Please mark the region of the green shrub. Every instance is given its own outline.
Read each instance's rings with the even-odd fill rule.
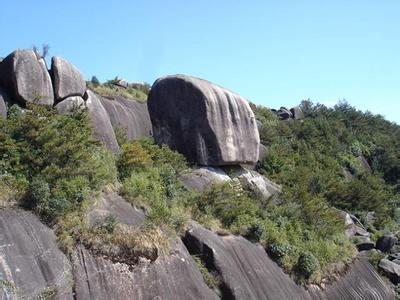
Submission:
[[[319,263],[317,259],[311,252],[306,251],[301,253],[300,253],[297,264],[298,272],[302,275],[307,279],[311,277],[314,273],[320,269],[320,267]]]

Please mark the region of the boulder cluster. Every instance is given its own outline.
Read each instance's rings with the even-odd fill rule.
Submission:
[[[276,114],[279,118],[281,120],[286,120],[293,119],[300,120],[304,119],[304,114],[300,107],[297,106],[290,109],[288,109],[285,107],[281,107],[279,110],[273,109],[271,111]]]
[[[33,50],[28,49],[24,50],[17,50],[8,55],[0,64],[0,117],[7,117],[7,104],[18,104],[23,107],[28,103],[54,106],[60,114],[68,113],[72,108],[87,107],[94,129],[94,135],[113,153],[119,153],[119,147],[116,137],[115,130],[119,127],[127,131],[128,139],[136,139],[143,136],[150,136],[152,129],[146,104],[141,103],[121,97],[109,99],[96,95],[93,91],[86,89],[86,82],[83,75],[78,68],[63,58],[55,56],[51,60],[51,69],[47,69],[46,61]]]

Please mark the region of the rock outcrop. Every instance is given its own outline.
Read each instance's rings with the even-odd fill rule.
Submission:
[[[46,226],[41,223],[36,216],[31,213],[17,209],[8,209],[6,210],[0,210],[0,283],[0,299],[44,299],[44,295],[51,295],[57,299],[73,299],[72,292],[72,288],[73,284],[71,274],[71,268],[68,258],[57,248],[56,238],[53,232]]]
[[[9,102],[8,97],[5,91],[0,87],[0,117],[5,118],[7,117],[7,108],[6,103],[8,103]]]
[[[186,234],[184,240],[185,244],[191,253],[201,255],[207,267],[221,275],[222,283],[221,287],[223,298],[230,299],[333,299],[394,299],[393,293],[370,264],[362,258],[356,259],[346,274],[332,284],[326,286],[325,290],[315,289],[306,290],[299,286],[270,259],[262,247],[254,244],[241,237],[230,235],[222,237],[204,228],[195,222]]]
[[[393,234],[389,234],[379,237],[376,243],[376,249],[377,249],[383,252],[389,252],[397,242],[398,241],[397,237]]]
[[[84,107],[85,106],[85,102],[84,101],[81,97],[77,96],[73,96],[65,99],[58,103],[55,107],[57,110],[59,114],[64,114],[69,112],[74,109],[79,109]]]
[[[122,97],[118,96],[112,99],[108,99],[101,96],[100,100],[107,112],[109,116],[114,129],[119,128],[125,131],[128,139],[133,140],[143,137],[150,136],[152,135],[152,127],[146,103],[141,103],[137,101],[132,100],[128,100]]]
[[[170,256],[164,259],[159,258],[153,263],[140,265],[130,268],[126,265],[122,264],[115,264],[100,257],[95,257],[83,248],[79,248],[73,256],[73,263],[76,299],[139,299],[183,299],[191,299],[195,300],[200,299],[218,299],[217,295],[204,283],[201,273],[197,268],[193,260],[180,240],[175,240],[172,245],[172,252]]]
[[[94,134],[96,138],[102,142],[107,149],[113,153],[119,153],[119,147],[113,127],[108,114],[102,103],[96,94],[89,90],[88,89],[87,94],[86,104],[94,129]]]
[[[53,81],[54,91],[56,102],[58,102],[68,97],[74,96],[78,96],[82,97],[84,95],[86,88],[86,83],[84,78],[81,72],[73,65],[66,60],[60,57],[52,57],[51,72]]]
[[[304,119],[304,114],[300,107],[298,106],[291,108],[290,111],[294,119],[295,119],[299,120]]]
[[[97,200],[95,204],[90,208],[88,215],[88,222],[90,226],[101,224],[105,221],[107,217],[111,216],[115,217],[118,222],[128,225],[134,226],[138,226],[144,223],[145,217],[144,212],[140,209],[134,207],[130,204],[123,198],[115,192],[108,192],[102,194]]]
[[[54,96],[52,82],[44,60],[43,58],[38,58],[33,50],[16,50],[5,58],[0,64],[0,83],[6,90],[12,99],[24,104],[27,102],[36,102],[39,104],[52,105],[54,101]]]
[[[252,192],[256,197],[260,197],[265,199],[269,199],[271,197],[275,195],[279,195],[282,190],[281,186],[269,180],[269,179],[258,173],[256,171],[248,170],[242,167],[238,167],[226,167],[229,169],[228,173],[231,178],[237,178],[241,184],[243,188],[244,188]]]
[[[148,102],[149,112],[153,127],[153,132],[156,143],[165,144],[185,155],[189,161],[202,165],[217,166],[244,163],[257,163],[259,151],[259,135],[254,115],[247,101],[239,95],[204,80],[184,75],[162,77],[154,83],[150,91]]]
[[[200,167],[200,168],[188,170],[182,174],[181,173],[180,179],[183,184],[187,189],[194,190],[201,192],[205,191],[211,187],[214,184],[229,182],[232,180],[221,168],[213,167]]]
[[[400,265],[395,263],[395,262],[385,259],[382,259],[379,263],[379,267],[394,284],[400,284]]]

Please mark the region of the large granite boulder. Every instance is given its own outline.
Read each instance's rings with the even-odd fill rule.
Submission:
[[[199,167],[201,168],[187,170],[183,172],[180,176],[180,180],[187,189],[193,190],[201,192],[205,191],[210,188],[214,184],[218,184],[232,181],[231,179],[221,168],[215,167]]]
[[[55,107],[57,110],[59,114],[65,114],[75,109],[79,109],[84,108],[85,104],[84,99],[83,101],[82,97],[77,96],[73,96],[65,99],[58,103]]]
[[[6,90],[12,98],[23,104],[27,102],[35,102],[39,104],[52,105],[54,101],[54,96],[52,82],[44,60],[43,58],[38,58],[33,50],[16,50],[5,58],[0,64],[0,83]]]
[[[257,163],[259,151],[259,135],[255,118],[247,100],[234,93],[205,80],[183,75],[175,75],[161,78],[156,81],[151,88],[148,100],[149,112],[153,127],[153,132],[156,143],[165,144],[185,155],[189,161],[202,165],[217,166],[244,163]]]
[[[291,108],[290,111],[294,119],[295,119],[299,120],[304,119],[304,114],[300,107],[298,106]]]
[[[394,294],[367,260],[363,258],[356,259],[347,272],[338,279],[325,286],[324,290],[317,288],[307,290],[295,283],[276,263],[272,261],[261,246],[254,244],[243,238],[231,235],[220,236],[194,222],[185,236],[184,242],[190,253],[200,255],[204,261],[207,268],[216,272],[220,275],[222,281],[221,285],[222,299],[333,299],[394,299]]]
[[[70,263],[66,256],[58,249],[55,235],[49,228],[41,223],[37,217],[30,213],[19,209],[0,210],[0,299],[47,299],[45,295],[53,297],[50,299],[74,299],[72,293],[72,275]]]
[[[0,117],[5,118],[7,117],[7,108],[6,103],[8,103],[9,102],[8,97],[5,91],[0,87]]]
[[[128,139],[133,140],[143,137],[152,136],[152,127],[146,103],[141,103],[137,101],[133,100],[128,100],[122,97],[116,97],[112,99],[108,99],[104,97],[100,98],[100,99],[109,116],[114,129],[120,128],[125,132]]]
[[[75,299],[92,299],[103,300],[113,299],[117,300],[134,299],[140,300],[155,299],[171,299],[184,300],[191,299],[195,300],[200,299],[218,299],[217,295],[205,284],[201,274],[192,258],[180,240],[176,239],[172,244],[172,254],[166,258],[158,258],[154,263],[145,263],[134,266],[130,266],[118,263],[114,263],[101,257],[95,256],[80,246],[72,257],[75,283]]]
[[[88,89],[87,94],[86,106],[88,109],[89,115],[93,124],[94,132],[95,137],[104,144],[105,147],[114,154],[119,153],[119,147],[113,127],[108,114],[102,103],[97,95]]]
[[[397,242],[398,241],[397,237],[393,234],[389,234],[379,237],[376,243],[376,249],[377,249],[383,252],[389,252]]]
[[[399,284],[400,282],[400,265],[395,263],[394,261],[391,261],[387,259],[382,259],[379,263],[379,267],[394,284]]]
[[[86,83],[84,78],[81,72],[73,65],[66,60],[60,57],[56,56],[52,58],[51,73],[53,81],[55,98],[56,98],[56,103],[68,97],[74,96],[78,96],[82,97],[84,95],[86,88]]]

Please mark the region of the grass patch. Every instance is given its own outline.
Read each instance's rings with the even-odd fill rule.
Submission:
[[[98,85],[94,85],[89,83],[88,86],[91,90],[97,94],[104,97],[109,98],[120,96],[130,100],[135,100],[144,103],[147,101],[147,94],[142,91],[132,88],[127,88],[121,87],[114,85],[102,84]]]
[[[191,255],[203,277],[204,281],[210,289],[212,289],[218,291],[219,288],[221,284],[221,279],[219,275],[214,271],[209,271],[203,262],[200,256],[198,255]]]

